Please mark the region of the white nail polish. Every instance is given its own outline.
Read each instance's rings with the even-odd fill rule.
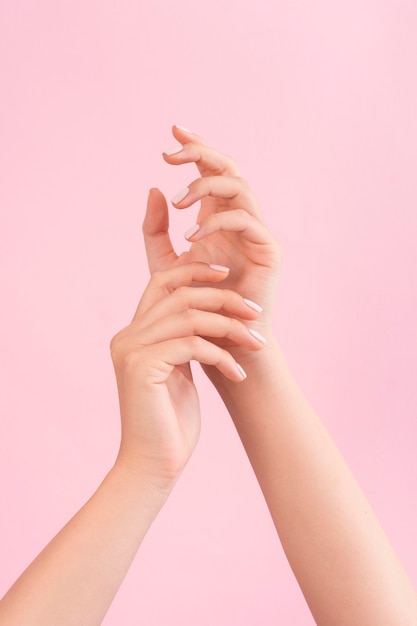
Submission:
[[[176,128],[184,132],[189,134],[193,134],[192,131],[182,126],[175,124]]]
[[[261,313],[263,310],[261,306],[251,300],[247,299],[248,298],[243,298],[244,301],[247,306],[252,309],[259,313]]]
[[[182,151],[183,150],[183,146],[176,146],[174,147],[164,151],[164,154],[168,156],[174,155]]]
[[[210,264],[209,267],[214,270],[217,271],[221,272],[226,273],[230,272],[230,268],[225,266],[214,264]]]
[[[257,340],[260,342],[265,344],[266,343],[266,339],[259,333],[256,331],[252,329],[248,329],[250,334]]]
[[[196,224],[185,232],[184,235],[185,239],[187,239],[187,240],[191,238],[197,233],[200,228],[201,227],[197,224]]]
[[[189,192],[189,188],[187,187],[178,192],[171,200],[172,204],[176,204],[180,202],[187,196]]]
[[[241,376],[243,380],[244,379],[248,378],[246,373],[242,367],[242,366],[237,363],[236,364],[236,368]]]

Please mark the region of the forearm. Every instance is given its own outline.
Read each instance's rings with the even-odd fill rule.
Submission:
[[[109,473],[93,496],[48,545],[15,583],[0,603],[0,622],[6,626],[53,626],[100,625],[149,527],[162,506],[168,494],[156,489],[142,477],[133,474],[116,465]]]
[[[239,386],[229,384],[214,373],[209,373],[232,416],[262,489],[287,556],[315,618],[320,625],[413,625],[417,618],[416,596],[379,524],[355,480],[327,432],[304,397],[291,375],[283,357],[275,342],[270,338],[263,352],[249,358],[247,363],[241,361],[249,377]]]

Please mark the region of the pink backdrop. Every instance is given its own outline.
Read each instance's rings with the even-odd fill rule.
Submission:
[[[163,149],[171,147],[170,126],[176,122],[202,133],[212,145],[236,156],[261,200],[268,223],[283,244],[285,256],[275,318],[277,334],[301,384],[348,459],[413,580],[417,583],[417,471],[416,448],[417,272],[415,253],[417,237],[417,80],[417,13],[415,0],[315,0],[213,0],[209,3],[160,0],[1,0],[0,5],[0,173],[1,412],[0,453],[1,475],[0,592],[5,591],[23,568],[93,491],[114,459],[119,433],[117,399],[108,346],[111,336],[129,320],[148,277],[140,230],[148,187],[159,185],[170,197],[196,176],[193,168],[172,169],[159,158]],[[176,489],[148,536],[104,624],[111,626],[179,624],[183,626],[314,624],[281,550],[259,490],[229,419],[208,383],[199,372],[204,422],[200,444]],[[172,217],[178,245],[183,246],[182,231],[194,224],[194,209]]]

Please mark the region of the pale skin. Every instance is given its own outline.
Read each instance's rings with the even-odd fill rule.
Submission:
[[[116,462],[94,495],[24,572],[0,603],[0,623],[7,625],[92,625],[100,624],[147,531],[172,490],[197,443],[200,427],[198,396],[191,375],[190,360],[198,360],[221,395],[233,419],[261,487],[286,555],[318,625],[328,626],[411,626],[417,623],[417,596],[366,500],[335,445],[296,384],[275,339],[270,323],[280,264],[280,249],[263,220],[256,200],[231,159],[206,146],[199,136],[174,126],[173,133],[179,147],[164,153],[164,160],[173,165],[195,162],[201,174],[173,205],[182,210],[201,200],[197,224],[187,235],[192,247],[178,257],[169,240],[167,203],[159,190],[151,190],[143,229],[151,276],[132,322],[113,338],[111,347],[119,394],[122,430],[120,449]]]

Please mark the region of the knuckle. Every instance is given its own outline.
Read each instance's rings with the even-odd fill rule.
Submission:
[[[198,321],[199,313],[195,309],[187,308],[182,313],[183,316],[185,316],[186,324],[186,331],[192,335],[198,335],[197,327],[198,329]]]
[[[188,300],[189,294],[189,289],[187,286],[183,285],[182,285],[178,287],[175,292],[176,295],[181,301]]]
[[[245,190],[248,189],[249,189],[249,185],[246,179],[240,176],[236,176],[235,179]]]
[[[153,282],[155,286],[160,286],[164,284],[165,276],[165,272],[162,270],[156,270],[152,275],[150,281],[152,284]]]
[[[140,358],[139,351],[134,349],[133,349],[126,351],[123,356],[122,362],[124,367],[127,371],[129,371],[133,369],[136,369],[139,362],[140,362]]]
[[[124,372],[128,375],[133,372],[137,372],[140,368],[146,364],[147,360],[144,353],[145,349],[142,345],[141,347],[131,348],[125,352],[120,360],[120,365]]]
[[[225,288],[223,289],[216,289],[216,295],[219,299],[220,304],[226,304],[230,302],[235,300],[237,295],[234,291],[230,289]]]
[[[241,222],[246,223],[248,222],[249,216],[248,212],[245,209],[239,208],[234,211],[236,218],[240,220]]]
[[[194,351],[198,350],[202,347],[203,341],[201,337],[197,335],[194,335],[187,338],[190,348]]]
[[[110,354],[113,362],[115,363],[117,360],[120,353],[120,345],[121,331],[114,335],[110,341]]]
[[[234,318],[227,318],[229,321],[228,326],[228,330],[231,334],[235,334],[241,332],[243,326],[242,322],[241,322]]]
[[[111,357],[114,365],[117,370],[129,371],[136,370],[140,364],[147,360],[144,359],[143,352],[146,346],[140,345],[132,345],[132,341],[126,336],[124,331],[122,330],[113,337],[110,343],[110,347]]]

